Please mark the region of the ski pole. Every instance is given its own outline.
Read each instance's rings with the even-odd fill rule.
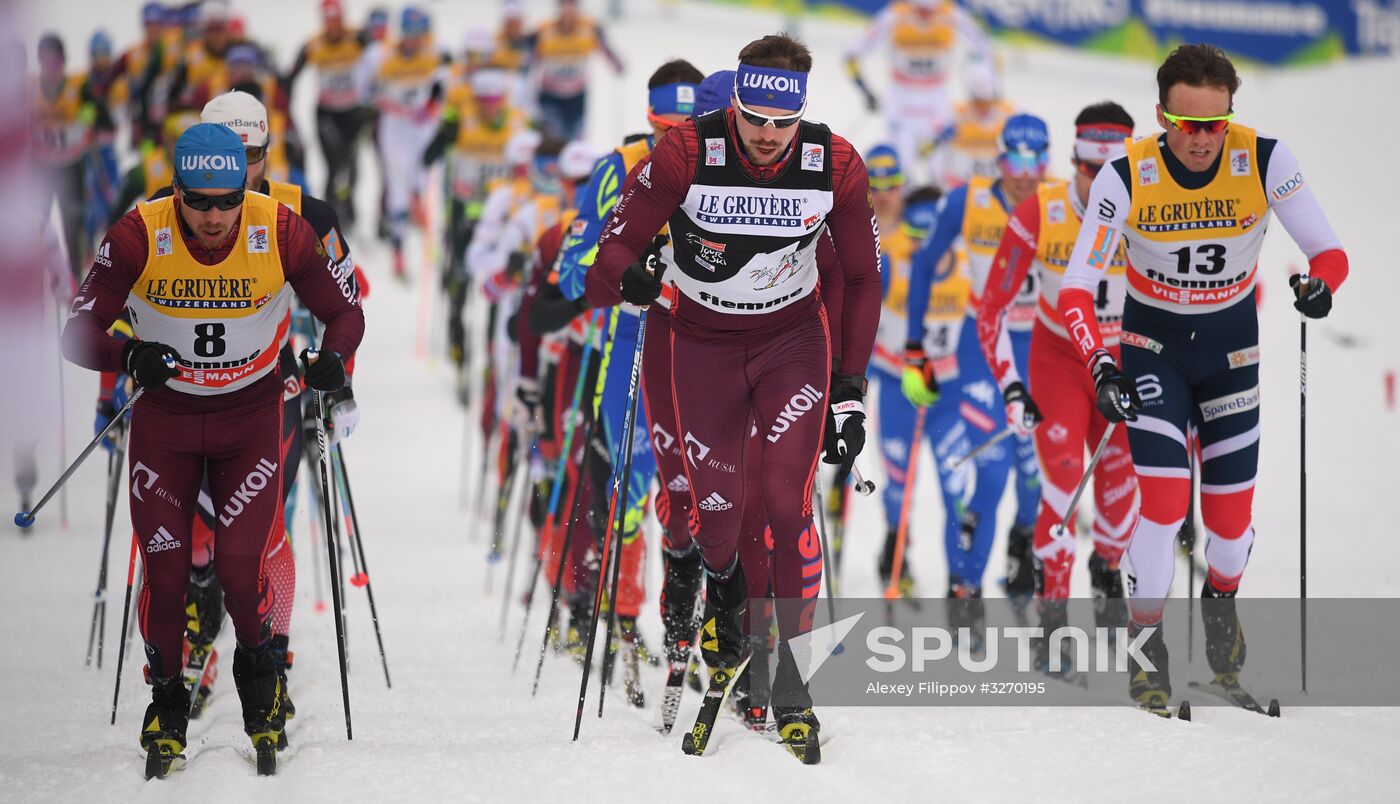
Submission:
[[[1179,538],[1186,549],[1188,562],[1188,613],[1187,626],[1188,648],[1188,662],[1193,660],[1194,650],[1195,581],[1196,577],[1195,545],[1196,537],[1194,525],[1195,505],[1196,468],[1194,438],[1188,437],[1187,444],[1189,480],[1189,494],[1187,518],[1183,524]]]
[[[567,458],[570,452],[589,361],[593,350],[593,340],[602,311],[595,311],[588,328],[572,401],[567,419],[554,479],[545,523],[540,532],[542,536],[551,532],[557,520],[561,491],[567,475]],[[545,554],[541,551],[531,575],[531,584],[526,596],[526,610],[519,637],[512,666],[512,673],[517,668],[537,584],[542,568]]]
[[[68,467],[54,484],[50,487],[31,511],[15,513],[14,522],[18,527],[27,528],[32,525],[37,514],[53,496],[68,480],[113,427],[118,423],[144,393],[144,387],[138,387],[125,404],[83,450],[79,455]],[[173,358],[167,358],[166,365],[172,368],[176,365]]]
[[[66,424],[65,420],[66,402],[66,397],[64,375],[64,361],[61,347],[63,323],[63,316],[61,312],[55,315],[55,324],[57,328],[57,338],[56,342],[58,359],[57,374],[59,397],[58,420],[59,427],[58,438],[58,462],[61,464],[66,454]],[[65,486],[60,486],[60,523],[61,529],[66,531],[68,527],[68,505],[67,490]]]
[[[506,629],[520,542],[524,522],[528,517],[530,500],[533,496],[533,490],[529,475],[529,461],[528,457],[531,447],[528,439],[522,438],[522,455],[518,460],[520,465],[517,471],[519,478],[517,482],[520,488],[518,512],[512,529],[506,573],[501,615],[498,631],[498,641],[503,641]]]
[[[852,474],[854,478],[853,488],[863,497],[867,497],[874,493],[876,489],[876,485],[873,481],[865,479],[857,466],[853,464],[852,469]]]
[[[313,389],[314,402],[316,409],[316,424],[321,505],[325,532],[327,536],[327,549],[334,609],[339,667],[347,740],[353,740],[350,700],[348,684],[345,630],[341,596],[339,559],[337,555],[337,546],[333,543],[334,523],[331,511],[332,499],[330,489],[330,458],[325,423],[328,414],[323,393]],[[313,348],[306,351],[307,366],[318,358],[319,351]]]
[[[91,666],[94,640],[97,647],[97,667],[101,670],[105,643],[105,625],[107,576],[110,542],[115,518],[116,502],[123,470],[125,426],[121,426],[114,439],[113,449],[109,457],[107,500],[104,531],[98,580],[94,597],[94,605],[85,666]]]
[[[1306,457],[1307,429],[1306,407],[1307,401],[1307,317],[1302,315],[1300,322],[1300,408],[1299,431],[1300,438],[1299,491],[1300,565],[1299,579],[1300,656],[1301,687],[1303,692],[1307,692],[1307,613],[1306,609],[1307,589],[1307,484]],[[1310,282],[1307,274],[1301,274],[1298,287],[1301,295]]]
[[[612,562],[612,577],[609,595],[609,612],[606,625],[604,664],[600,684],[599,717],[602,717],[606,688],[604,683],[611,669],[613,633],[617,606],[617,590],[620,573],[620,558],[630,485],[634,435],[640,386],[640,378],[646,331],[647,312],[644,308],[639,314],[638,329],[629,379],[628,400],[621,434],[622,470],[615,476],[612,493],[612,502],[616,517],[610,516],[608,530],[605,535],[601,572]],[[588,678],[602,599],[602,583],[604,576],[600,576],[588,641],[573,739],[578,739],[585,699]]]
[[[511,500],[520,484],[519,466],[515,456],[514,443],[518,437],[503,420],[501,427],[502,433],[500,444],[501,450],[500,464],[503,468],[493,518],[493,534],[492,543],[487,556],[487,570],[483,592],[489,595],[492,590],[494,571],[504,554],[506,524]]]
[[[1068,525],[1073,521],[1078,503],[1096,466],[1106,449],[1118,422],[1110,422],[1106,428],[1069,502],[1064,516],[1059,524],[1055,526],[1054,539],[1063,538],[1068,532]]]
[[[834,599],[837,593],[837,585],[836,567],[828,539],[826,521],[826,511],[822,495],[820,477],[817,477],[813,485],[817,511],[816,524],[818,528],[823,556],[832,559],[832,568],[827,574],[827,598],[829,622],[833,624],[836,620],[834,605]]]
[[[392,688],[376,605],[372,590],[372,584],[365,555],[361,530],[350,484],[348,471],[343,450],[343,442],[335,446],[334,455],[339,464],[341,483],[352,524],[352,554],[358,554],[361,570],[359,575],[351,579],[352,585],[361,586],[365,588],[386,683],[386,688]]]
[[[469,531],[472,543],[477,541],[476,535],[478,531],[475,525],[479,521],[481,514],[481,508],[486,486],[490,463],[491,434],[489,430],[483,430],[481,440],[481,462],[470,510],[473,525]],[[469,417],[468,428],[472,428],[474,424]],[[488,404],[488,400],[482,398],[482,405]]]
[[[955,457],[949,456],[944,463],[945,470],[950,471],[955,470],[985,451],[990,449],[1004,440],[1014,435],[1016,431],[1012,428],[1007,427],[985,442],[962,456]]]
[[[136,534],[133,530],[131,544],[125,599],[122,620],[122,636],[115,679],[110,725],[115,725],[119,696],[121,676],[126,650],[129,618],[138,543]]]
[[[570,491],[572,497],[569,516],[555,574],[550,606],[539,653],[532,688],[532,698],[537,692],[549,639],[550,625],[553,621],[557,612],[563,577],[578,516],[579,504],[583,496],[580,492],[585,468],[580,460],[578,481]],[[589,439],[591,439],[594,422],[591,418],[586,426],[581,442],[586,450]]]
[[[912,500],[916,491],[918,461],[927,408],[918,405],[911,439],[910,452],[906,467],[904,489],[902,497],[890,572],[890,580],[884,591],[884,596],[888,601],[900,597],[899,589],[904,561]]]

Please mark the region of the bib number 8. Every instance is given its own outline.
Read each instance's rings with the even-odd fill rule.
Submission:
[[[194,347],[195,354],[200,357],[220,357],[226,352],[226,343],[223,338],[226,331],[226,324],[219,322],[197,324],[194,329],[196,336]]]

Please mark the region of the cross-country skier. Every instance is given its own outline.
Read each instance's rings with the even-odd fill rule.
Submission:
[[[774,581],[782,639],[773,701],[780,733],[794,753],[818,759],[817,721],[788,642],[809,628],[821,582],[822,557],[811,510],[811,494],[825,426],[832,428],[827,458],[849,469],[864,444],[864,377],[878,315],[878,239],[864,165],[848,143],[821,125],[803,121],[811,56],[804,45],[782,34],[750,42],[741,52],[731,107],[675,126],[653,151],[646,183],[640,174],[612,211],[586,284],[590,305],[652,304],[668,283],[677,289],[671,312],[672,371],[678,434],[684,446],[698,542],[709,581],[701,644],[716,687],[725,689],[738,667],[747,594],[736,545],[745,485],[758,481],[774,536]],[[835,370],[817,283],[817,240],[830,233],[845,277],[842,354]],[[639,259],[663,224],[669,224],[676,265],[665,278],[651,274]],[[765,439],[760,478],[738,472],[745,440],[755,424]],[[830,401],[834,421],[824,421]]]
[[[148,751],[147,776],[164,776],[184,751],[190,695],[179,674],[185,626],[184,606],[192,550],[191,517],[197,503],[199,478],[208,471],[214,507],[220,511],[215,563],[238,640],[232,669],[243,707],[244,727],[258,754],[260,772],[275,771],[275,747],[284,724],[277,662],[271,641],[275,589],[265,577],[268,553],[285,537],[280,494],[261,491],[280,488],[282,381],[277,370],[278,353],[288,334],[288,309],[293,291],[326,326],[318,358],[310,362],[304,379],[312,388],[329,393],[344,385],[344,362],[357,348],[365,323],[353,289],[303,219],[265,195],[246,192],[246,153],[240,137],[224,126],[200,123],[184,133],[176,146],[175,196],[141,205],[110,230],[102,246],[107,262],[95,262],[74,303],[64,335],[64,355],[79,365],[99,371],[125,371],[147,393],[133,411],[130,440],[131,512],[145,567],[138,618],[144,640],[154,699],[142,721],[141,744]],[[106,332],[125,307],[131,307],[134,337],[122,343]],[[219,277],[210,277],[204,266],[219,266]]]
[[[1275,214],[1310,262],[1307,283],[1294,276],[1295,308],[1309,318],[1325,318],[1348,271],[1348,258],[1288,146],[1232,121],[1239,78],[1227,54],[1212,45],[1196,44],[1177,47],[1159,67],[1156,118],[1165,133],[1136,141],[1095,178],[1058,300],[1063,323],[1094,379],[1100,412],[1112,423],[1126,422],[1143,505],[1127,551],[1133,576],[1130,632],[1157,625],[1141,652],[1157,669],[1149,672],[1133,659],[1129,694],[1143,706],[1162,714],[1171,694],[1167,651],[1161,636],[1161,610],[1174,574],[1174,539],[1186,515],[1191,483],[1185,433],[1199,414],[1200,506],[1207,536],[1206,557],[1209,568],[1200,597],[1234,601],[1254,539],[1252,505],[1260,438],[1259,340],[1254,288],[1260,251],[1271,214]],[[1230,601],[1204,616],[1208,658],[1219,685],[1236,690],[1244,655],[1244,636]],[[1129,265],[1121,335],[1122,369],[1106,347],[1095,314],[1098,289],[1120,238],[1126,241]]]
[[[990,269],[977,308],[978,340],[1006,403],[1006,425],[1022,433],[1033,432],[1042,480],[1039,514],[1035,524],[1033,547],[1042,626],[1048,634],[1065,621],[1065,608],[1053,603],[1068,598],[1076,545],[1075,522],[1069,521],[1065,532],[1055,530],[1066,516],[1069,500],[1084,471],[1084,452],[1095,448],[1108,424],[1097,411],[1092,383],[1074,370],[1081,360],[1057,314],[1058,290],[1086,209],[1091,183],[1107,162],[1122,156],[1134,119],[1117,103],[1104,102],[1085,107],[1075,119],[1074,176],[1071,182],[1048,181],[1013,211]],[[1124,626],[1121,599],[1124,591],[1117,566],[1137,517],[1137,484],[1124,430],[1116,430],[1095,470],[1093,540],[1089,569],[1099,626],[1112,629]],[[1094,294],[1094,309],[1107,349],[1116,359],[1126,280],[1126,256],[1116,251]],[[1027,376],[1023,378],[1008,337],[1006,319],[1022,288],[1029,282],[1039,286]]]
[[[935,368],[924,353],[925,315],[933,273],[959,237],[966,251],[971,284],[970,306],[958,343],[958,403],[974,447],[982,445],[1003,427],[1002,400],[978,347],[975,312],[976,299],[981,293],[1011,210],[1034,194],[1047,169],[1049,141],[1045,122],[1030,114],[1012,116],[1002,131],[998,180],[979,177],[945,195],[939,202],[936,226],[913,257],[908,294],[908,342],[903,384],[906,395],[914,404],[928,404],[937,398],[928,381]],[[1009,594],[1027,596],[1033,589],[1029,551],[1039,495],[1039,484],[1033,440],[1017,435],[1011,449],[999,444],[990,447],[976,457],[976,487],[971,501],[955,514],[960,520],[960,531],[946,543],[949,566],[949,597],[971,601],[966,610],[974,622],[981,619],[982,578],[995,535],[996,515],[1008,472],[1015,468],[1017,509],[1007,548],[1021,571],[1007,581]],[[1035,286],[1028,283],[1018,294],[1007,325],[1018,365],[1025,366],[1035,305]]]
[[[991,43],[975,19],[963,8],[948,0],[898,0],[882,8],[860,39],[846,51],[846,67],[872,114],[883,105],[887,128],[886,140],[894,146],[906,170],[924,174],[928,155],[938,133],[954,122],[952,96],[948,84],[952,71],[956,45],[964,44],[972,62],[992,63]],[[890,47],[891,85],[883,99],[878,99],[860,74],[860,58],[885,46]]]
[[[946,190],[965,184],[975,175],[994,179],[999,175],[1000,135],[1005,122],[1016,112],[1014,105],[1002,97],[999,78],[993,65],[984,61],[967,65],[962,78],[969,99],[955,106],[952,122],[938,135],[931,158],[936,181]]]
[[[578,0],[558,0],[558,15],[535,31],[531,58],[531,67],[537,91],[538,114],[543,133],[566,140],[576,139],[582,135],[586,113],[588,60],[596,52],[602,54],[619,76],[624,70],[623,63],[607,43],[603,30],[595,21],[581,14]]]
[[[316,121],[318,137],[326,165],[326,179],[322,196],[337,209],[348,225],[354,225],[355,215],[353,188],[356,184],[358,156],[357,148],[363,116],[360,109],[362,99],[355,82],[355,70],[366,45],[366,36],[346,26],[342,0],[322,0],[321,7],[323,29],[303,47],[283,81],[288,91],[299,74],[308,65],[315,69],[317,84]]]

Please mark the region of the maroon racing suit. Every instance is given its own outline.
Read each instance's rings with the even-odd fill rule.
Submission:
[[[352,279],[329,258],[309,223],[283,205],[268,206],[266,197],[249,192],[239,219],[226,242],[212,251],[201,246],[184,223],[176,200],[145,203],[119,220],[108,233],[75,302],[63,339],[64,355],[74,363],[97,371],[122,371],[122,344],[106,334],[114,319],[130,304],[137,339],[154,324],[169,332],[186,320],[195,327],[195,346],[165,341],[181,355],[181,374],[168,385],[149,389],[133,407],[129,452],[131,516],[145,566],[138,613],[152,678],[168,678],[179,672],[186,621],[185,606],[193,543],[191,527],[201,478],[207,471],[214,508],[218,513],[215,565],[239,644],[254,651],[270,637],[274,590],[267,577],[267,556],[284,538],[281,489],[282,383],[274,355],[287,337],[285,316],[265,318],[267,331],[242,336],[264,338],[269,348],[251,354],[242,368],[220,372],[194,358],[210,353],[218,332],[234,331],[240,319],[221,317],[220,309],[285,305],[286,284],[326,327],[320,348],[349,360],[364,332],[364,320]],[[136,286],[142,275],[168,257],[191,275],[159,296]],[[168,228],[151,233],[141,210],[171,203],[179,239],[173,245]],[[256,277],[247,280],[238,273],[272,251],[282,271],[269,279],[263,262]],[[229,390],[198,386],[247,369],[254,380],[232,383]],[[207,310],[208,315],[193,319],[164,313],[161,307]],[[253,225],[260,221],[275,224],[275,250],[267,247],[266,226]],[[258,298],[239,297],[250,281]],[[273,360],[261,359],[271,349]]]
[[[669,225],[675,263],[664,279],[675,288],[670,311],[671,374],[677,445],[684,458],[692,512],[690,528],[709,571],[725,574],[737,558],[747,488],[757,484],[773,537],[773,587],[779,599],[814,599],[820,590],[822,557],[812,520],[811,495],[821,444],[833,354],[819,287],[816,255],[822,235],[829,232],[840,264],[843,284],[841,372],[863,375],[873,344],[879,309],[878,241],[864,165],[849,143],[820,125],[803,122],[786,157],[771,167],[749,165],[735,135],[731,111],[721,110],[678,125],[653,149],[647,181],[634,181],[624,191],[599,241],[599,253],[587,277],[587,298],[593,306],[617,305],[622,274],[664,225]],[[744,444],[755,426],[763,442],[758,474],[744,470]],[[779,622],[785,639],[806,629],[809,619]]]

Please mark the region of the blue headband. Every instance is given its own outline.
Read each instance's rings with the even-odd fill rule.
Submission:
[[[244,187],[246,178],[245,149],[241,138],[226,126],[212,123],[199,123],[187,129],[179,138],[174,149],[176,179],[181,187],[198,190],[207,188],[240,189]]]
[[[796,112],[804,107],[808,74],[774,68],[754,66],[740,63],[735,78],[735,91],[740,101],[747,106],[759,106],[776,108]]]
[[[657,87],[649,91],[649,111],[655,115],[680,114],[688,116],[694,113],[697,85],[690,83],[673,83]]]

